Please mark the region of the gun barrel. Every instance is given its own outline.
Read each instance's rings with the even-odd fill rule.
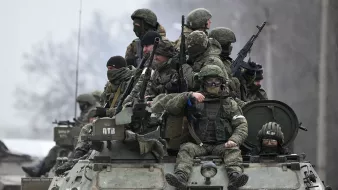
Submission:
[[[147,66],[146,71],[144,75],[144,79],[142,85],[139,95],[140,99],[139,98],[140,102],[144,102],[146,89],[147,87],[148,82],[150,79],[151,71],[150,67],[151,68],[155,52],[156,52],[158,45],[160,41],[160,38],[156,37],[154,41],[154,44],[152,52],[150,56],[150,60],[148,65]]]

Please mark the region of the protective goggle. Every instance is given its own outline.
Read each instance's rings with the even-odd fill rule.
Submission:
[[[222,82],[219,78],[207,78],[204,82],[205,85],[211,87],[211,86],[216,87],[217,87],[221,86]]]

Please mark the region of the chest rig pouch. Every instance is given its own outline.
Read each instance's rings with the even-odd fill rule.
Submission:
[[[223,105],[223,101],[218,98],[214,99],[206,99],[201,103],[195,102],[188,110],[188,117],[191,125],[192,125],[195,132],[202,142],[212,141],[221,142],[225,142],[229,138],[232,131],[231,129],[230,122],[229,117],[230,119],[230,111],[224,110],[224,109],[232,106]],[[210,139],[210,135],[215,135],[214,138]]]

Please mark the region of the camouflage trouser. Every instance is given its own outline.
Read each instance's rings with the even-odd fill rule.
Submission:
[[[85,141],[81,139],[81,135],[82,136],[90,135],[92,130],[93,125],[91,124],[93,123],[89,123],[82,127],[82,128],[79,135],[78,140],[76,145],[75,150],[80,150],[84,152],[88,152],[90,148],[91,144],[89,141]]]
[[[61,147],[57,145],[55,145],[48,153],[46,157],[45,157],[43,161],[44,163],[44,167],[48,172],[55,164],[58,156],[65,157],[67,157],[69,152],[72,150],[70,149]],[[64,152],[61,152],[62,151]]]
[[[226,168],[228,173],[235,172],[243,172],[242,167],[238,164],[242,163],[242,158],[240,149],[237,147],[229,148],[225,148],[224,144],[216,145],[207,145],[205,144],[202,146],[197,145],[189,142],[190,143],[186,143],[181,146],[177,157],[175,169],[175,173],[180,173],[182,172],[188,176],[190,176],[191,172],[192,172],[193,162],[194,157],[199,156],[214,155],[218,156],[222,156],[224,160],[225,168]]]
[[[57,145],[56,145],[51,149],[50,150],[47,155],[44,159],[44,164],[45,168],[49,168],[49,169],[53,167],[55,165],[59,150],[61,149],[61,147]]]

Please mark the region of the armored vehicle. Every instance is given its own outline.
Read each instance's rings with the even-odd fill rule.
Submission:
[[[87,160],[78,160],[77,164],[69,171],[63,175],[54,177],[48,189],[50,190],[83,189],[160,189],[164,189],[168,190],[175,189],[167,184],[164,177],[165,173],[169,172],[173,172],[175,163],[176,156],[172,154],[160,157],[152,151],[144,154],[140,154],[140,141],[145,142],[150,139],[155,139],[161,136],[161,131],[167,126],[161,126],[157,127],[152,131],[138,135],[130,141],[130,136],[136,135],[129,131],[127,125],[123,125],[124,119],[118,118],[125,116],[117,114],[115,118],[104,118],[96,120],[94,124],[92,136],[83,137],[88,140],[93,141],[102,140],[104,144],[101,151],[93,151]],[[247,184],[239,189],[262,190],[274,190],[278,189],[282,190],[313,189],[321,190],[328,189],[320,179],[313,166],[310,162],[304,160],[305,155],[291,154],[289,155],[273,155],[243,156],[243,166],[244,170],[249,176],[249,180]],[[272,121],[279,123],[285,136],[285,142],[283,146],[287,147],[293,142],[297,135],[300,125],[297,117],[293,110],[287,105],[282,102],[273,100],[266,100],[262,101],[256,101],[249,103],[243,108],[243,112],[249,123],[249,135],[243,147],[247,151],[256,147],[258,145],[256,136],[258,132],[265,123]],[[222,190],[227,189],[228,178],[221,158],[216,156],[195,157],[193,171],[188,184],[188,189],[192,190],[203,189]],[[154,150],[160,146],[153,146]]]
[[[21,169],[21,165],[34,162],[36,159],[28,155],[13,152],[10,150],[8,148],[3,142],[4,141],[0,141],[0,190],[20,190],[21,186],[21,178],[25,176],[24,172]]]
[[[52,180],[54,176],[55,169],[60,165],[67,161],[69,156],[72,152],[76,143],[77,139],[81,129],[75,125],[75,122],[67,121],[55,121],[52,123],[57,125],[54,128],[54,140],[58,151],[56,161],[56,163],[52,169],[43,176],[41,177],[30,177],[30,176],[21,179],[21,183],[23,184],[22,188],[23,190],[28,189],[47,189]]]

